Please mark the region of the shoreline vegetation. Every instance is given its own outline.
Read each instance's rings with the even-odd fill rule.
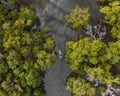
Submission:
[[[34,9],[31,6],[27,6],[23,4],[21,4],[19,0],[11,0],[8,2],[3,1],[5,0],[1,0],[0,3],[0,96],[45,96],[44,86],[43,82],[45,71],[45,69],[53,65],[54,65],[56,57],[54,50],[55,46],[55,43],[52,37],[47,31],[48,28],[44,28],[40,30],[36,27],[39,26],[38,20],[39,20],[35,13]]]
[[[103,96],[119,96],[120,92],[120,43],[120,28],[119,30],[120,20],[119,18],[120,14],[120,1],[114,0],[100,0],[101,8],[100,7],[100,12],[104,14],[104,18],[101,18],[100,23],[99,21],[100,24],[92,26],[87,24],[80,30],[86,30],[84,33],[90,35],[87,37],[81,36],[76,40],[74,40],[66,42],[66,46],[65,47],[66,51],[66,55],[65,57],[68,63],[68,64],[73,71],[69,77],[66,84],[66,89],[70,92],[72,96],[94,96],[98,95]],[[76,13],[72,11],[71,13],[67,15],[67,20],[65,16],[65,18],[68,23],[70,22],[74,25],[73,21],[77,23],[75,27],[73,26],[74,29],[83,27],[77,21],[82,20],[79,22],[89,22],[81,18],[82,16],[85,17],[89,16],[89,13],[85,14],[83,14],[76,12]],[[105,35],[108,35],[108,31],[105,26],[109,26],[112,37],[111,41],[105,42]],[[80,8],[79,8],[79,10],[85,10]],[[74,16],[70,14],[74,14],[76,16]],[[103,38],[100,37],[103,36]]]
[[[65,57],[65,59],[70,67],[73,71],[68,78],[66,84],[66,89],[70,92],[72,96],[94,96],[98,95],[103,96],[119,96],[120,92],[120,0],[98,0],[100,7],[101,5],[100,11],[103,16],[96,25],[89,25],[89,16],[91,15],[89,12],[89,8],[80,8],[77,4],[75,8],[71,9],[70,13],[66,15],[64,19],[68,25],[71,29],[79,31],[83,30],[83,32],[88,36],[84,36],[80,35],[78,38],[74,38],[70,41],[67,41],[65,45],[65,56],[62,56],[61,50],[59,50],[59,56],[61,59]],[[45,96],[44,83],[43,81],[45,73],[46,68],[48,68],[54,65],[56,59],[56,55],[54,51],[55,47],[55,42],[52,37],[49,31],[50,31],[48,27],[44,27],[43,29],[40,29],[39,26],[41,22],[38,23],[38,18],[35,13],[35,11],[32,6],[30,6],[24,1],[27,5],[22,4],[20,0],[8,0],[8,2],[5,0],[1,0],[0,3],[0,96]],[[105,37],[110,37],[110,40],[109,40]]]

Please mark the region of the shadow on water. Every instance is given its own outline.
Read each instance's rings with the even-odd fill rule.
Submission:
[[[96,3],[98,1],[96,0],[34,0],[34,2],[31,2],[33,5],[36,11],[37,16],[39,17],[41,22],[41,26],[39,27],[47,26],[49,27],[52,33],[52,35],[56,43],[56,47],[55,50],[57,54],[58,52],[58,50],[61,49],[63,53],[64,54],[65,54],[64,50],[65,42],[76,36],[83,33],[80,32],[82,31],[76,32],[69,28],[69,27],[64,20],[64,16],[68,13],[69,13],[72,8],[76,6],[74,5],[78,5],[82,8],[84,7],[88,7],[90,8],[91,18],[90,16],[91,20],[89,21],[98,20],[101,14],[99,12],[99,8]],[[67,63],[63,58],[62,60],[57,57],[55,66],[52,67],[47,69],[46,72],[44,80],[46,93],[46,96],[71,96],[69,92],[66,91],[65,86],[66,80],[69,75],[72,71],[67,64]],[[24,2],[26,1],[28,0],[24,0]],[[91,21],[90,23],[92,23]]]

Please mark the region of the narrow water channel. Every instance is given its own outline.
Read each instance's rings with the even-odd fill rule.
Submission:
[[[56,44],[56,46],[55,50],[57,54],[59,49],[62,50],[63,54],[65,54],[64,49],[65,42],[78,35],[79,34],[81,34],[81,32],[76,32],[70,29],[69,27],[64,20],[64,16],[68,13],[69,13],[72,8],[76,6],[74,5],[78,5],[81,7],[88,7],[90,8],[91,18],[94,20],[99,19],[100,15],[99,11],[99,8],[96,3],[98,1],[96,0],[34,0],[33,4],[36,11],[37,16],[39,17],[41,22],[41,26],[39,27],[47,26],[49,27],[52,33],[52,35],[54,39]],[[65,86],[66,80],[69,75],[72,71],[67,64],[67,62],[63,59],[59,59],[57,56],[56,61],[56,62],[54,66],[50,68],[46,69],[46,75],[45,73],[44,83],[46,94],[46,96],[71,96],[69,92],[66,91]]]

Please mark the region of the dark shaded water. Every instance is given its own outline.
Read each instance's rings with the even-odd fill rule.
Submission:
[[[55,49],[58,54],[58,50],[61,49],[64,55],[64,48],[65,42],[78,35],[79,34],[81,34],[81,32],[76,32],[70,29],[68,25],[66,24],[64,20],[64,16],[68,13],[69,13],[72,8],[76,6],[74,5],[78,5],[81,7],[88,7],[90,8],[91,18],[91,22],[92,20],[96,21],[100,17],[100,13],[98,12],[99,8],[96,3],[97,0],[36,0],[33,2],[32,0],[28,0],[30,1],[31,1],[34,6],[34,7],[36,11],[37,16],[39,17],[41,22],[41,26],[39,27],[47,26],[49,27],[52,33],[52,35],[56,43],[56,47]],[[69,67],[64,59],[62,60],[57,57],[56,62],[56,64],[52,67],[47,69],[46,72],[44,80],[45,84],[46,96],[71,96],[70,93],[66,91],[65,86],[66,80],[69,75],[72,71]],[[23,0],[26,1],[27,1],[27,0]]]

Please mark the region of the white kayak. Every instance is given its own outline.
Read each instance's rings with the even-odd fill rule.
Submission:
[[[58,50],[58,54],[60,59],[64,58],[63,57],[62,51],[60,50]]]

